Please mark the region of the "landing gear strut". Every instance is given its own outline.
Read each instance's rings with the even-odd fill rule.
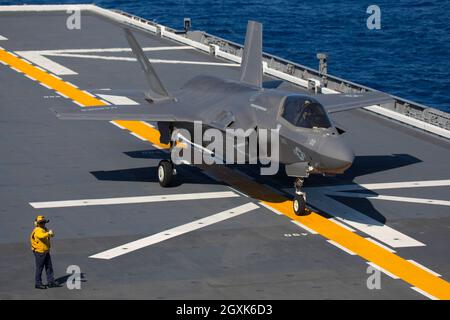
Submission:
[[[158,179],[159,183],[162,187],[166,187],[170,186],[173,181],[176,174],[176,170],[174,165],[172,161],[168,160],[163,160],[159,162],[159,163],[157,171],[158,175]]]
[[[293,209],[295,214],[299,216],[302,216],[307,215],[306,204],[306,194],[300,190],[302,187],[304,182],[304,178],[300,177],[297,177],[294,184],[295,188],[295,196],[293,202]]]

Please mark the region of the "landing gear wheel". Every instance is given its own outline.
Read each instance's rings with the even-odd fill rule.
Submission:
[[[163,187],[168,187],[172,183],[174,174],[174,166],[172,162],[167,160],[163,160],[159,162],[158,169],[157,171],[159,184]]]
[[[306,207],[306,203],[304,195],[295,195],[295,197],[293,201],[293,207],[294,213],[298,216],[302,216],[307,215]]]
[[[295,180],[294,184],[295,190],[295,196],[293,202],[293,207],[294,213],[298,216],[303,216],[308,214],[307,210],[306,209],[306,195],[305,193],[301,191],[304,181],[304,177],[297,177]]]

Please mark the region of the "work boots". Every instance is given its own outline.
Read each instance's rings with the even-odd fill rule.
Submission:
[[[54,281],[52,282],[51,282],[46,286],[49,288],[53,288],[60,287],[60,284]]]

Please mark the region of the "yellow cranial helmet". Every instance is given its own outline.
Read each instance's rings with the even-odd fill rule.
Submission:
[[[36,225],[40,223],[48,223],[49,221],[48,219],[47,221],[43,215],[38,215],[35,220],[35,223]]]

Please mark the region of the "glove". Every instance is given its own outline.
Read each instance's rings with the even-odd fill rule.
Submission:
[[[48,232],[51,237],[54,237],[54,234],[53,230],[49,230]]]

